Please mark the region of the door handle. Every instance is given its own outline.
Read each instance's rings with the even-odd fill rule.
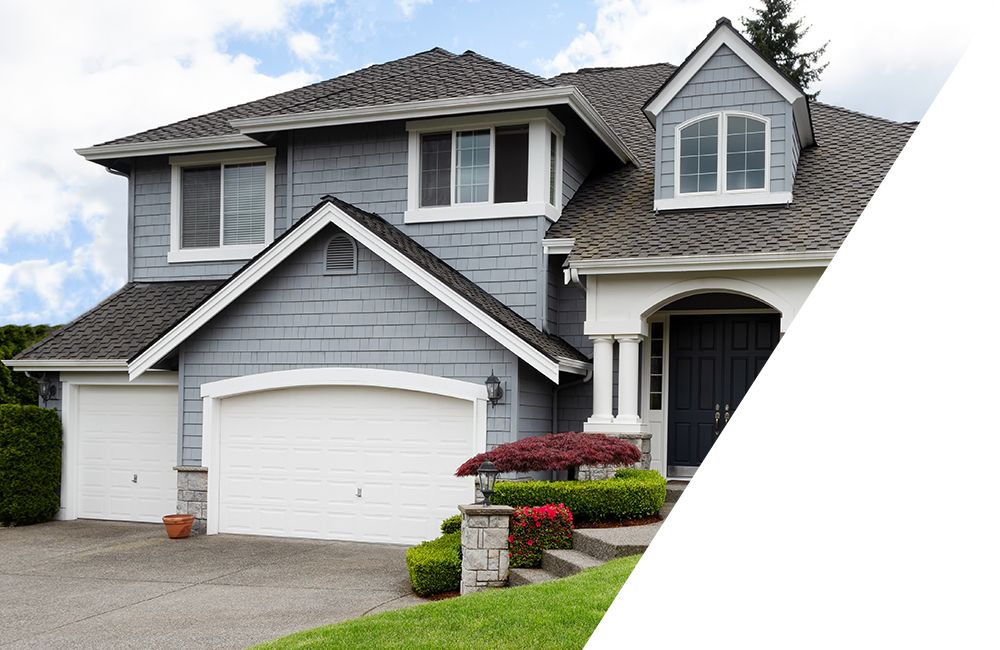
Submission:
[[[730,410],[730,406],[727,402],[725,405],[724,424],[728,424],[729,421],[731,416]]]
[[[714,420],[714,433],[717,437],[720,433],[720,429],[719,427],[720,421],[720,406],[717,402],[715,405]]]
[[[137,474],[133,474],[133,476],[130,482],[137,483]]]

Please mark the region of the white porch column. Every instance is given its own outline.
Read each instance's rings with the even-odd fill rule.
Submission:
[[[618,401],[618,413],[614,420],[615,424],[638,425],[640,421],[638,409],[639,403],[639,349],[641,336],[637,335],[615,336],[619,344]]]
[[[610,336],[591,336],[594,348],[593,353],[593,413],[586,424],[609,424],[614,421],[612,405],[613,401],[613,349],[614,337]]]

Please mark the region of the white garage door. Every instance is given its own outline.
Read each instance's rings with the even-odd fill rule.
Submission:
[[[159,522],[163,515],[175,512],[177,491],[175,475],[178,407],[176,386],[80,386],[78,390],[77,429],[79,437],[78,456],[78,517],[86,518],[149,522]]]
[[[362,386],[308,386],[266,391],[229,397],[220,401],[218,469],[219,473],[218,532],[409,544],[438,536],[440,520],[457,512],[457,504],[472,500],[472,480],[455,478],[454,470],[475,452],[473,401],[393,388]]]

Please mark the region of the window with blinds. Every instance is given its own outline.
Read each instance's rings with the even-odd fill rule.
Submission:
[[[337,233],[328,242],[325,253],[325,268],[328,273],[339,274],[346,274],[355,273],[357,269],[357,250],[354,241],[347,235],[343,233]]]
[[[199,167],[187,167],[182,170],[181,207],[181,249],[212,248],[264,244],[266,237],[266,162],[253,163],[227,164]]]

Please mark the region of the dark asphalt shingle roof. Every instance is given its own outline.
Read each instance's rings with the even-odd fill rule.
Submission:
[[[652,96],[673,67],[666,64],[629,68],[583,70],[555,78],[561,83],[576,85],[623,137],[640,159],[641,166],[630,165],[589,177],[564,209],[560,220],[548,230],[547,238],[575,238],[571,260],[589,260],[700,255],[826,251],[837,250],[916,127],[816,102],[810,107],[818,146],[802,150],[793,188],[793,203],[781,206],[741,207],[654,212],[654,128],[645,118],[639,98]]]
[[[562,358],[587,362],[588,358],[570,344],[558,336],[543,332],[498,299],[432,253],[400,230],[378,215],[364,211],[336,197],[329,196],[324,198],[340,208],[360,224],[451,288],[465,299],[490,316],[500,324],[554,360]]]
[[[181,282],[133,282],[127,284],[93,308],[37,344],[23,351],[14,358],[22,360],[128,360],[157,339],[198,305],[221,285],[221,281],[185,281]]]
[[[495,94],[523,90],[552,87],[552,82],[470,51],[457,55],[440,48],[430,50],[382,64],[372,66],[325,81],[170,124],[106,142],[98,146],[238,134],[228,121],[235,119],[291,114],[436,99]]]

